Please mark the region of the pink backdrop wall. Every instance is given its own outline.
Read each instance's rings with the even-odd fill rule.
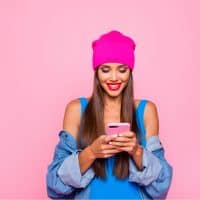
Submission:
[[[62,126],[64,111],[67,102],[74,98],[91,95],[93,75],[91,64],[91,41],[103,33],[113,29],[117,29],[134,38],[136,42],[136,62],[134,74],[135,88],[135,98],[146,98],[156,103],[159,112],[160,130],[160,137],[166,149],[166,156],[174,169],[173,182],[167,199],[194,199],[200,197],[200,191],[197,186],[200,178],[199,140],[200,136],[198,125],[200,123],[199,116],[200,111],[199,74],[200,70],[199,51],[200,42],[199,37],[200,33],[199,22],[199,0],[142,1],[126,0],[121,1],[111,0],[91,1],[39,0],[0,0],[0,96],[0,132],[1,136],[0,149],[1,162],[0,167],[0,198],[46,198],[45,178],[47,167],[53,156],[54,148],[58,141],[58,133]]]

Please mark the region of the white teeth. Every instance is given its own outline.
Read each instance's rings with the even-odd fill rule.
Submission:
[[[111,88],[114,89],[118,88],[119,85],[110,85]]]
[[[118,84],[109,84],[108,86],[112,89],[114,90],[119,88],[121,86]]]

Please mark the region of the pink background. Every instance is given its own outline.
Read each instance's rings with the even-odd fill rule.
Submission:
[[[200,177],[200,160],[198,155],[200,134],[198,127],[200,106],[199,79],[200,65],[199,56],[200,36],[199,19],[199,0],[140,1],[128,0],[119,1],[113,0],[90,1],[42,0],[0,0],[0,89],[1,93],[0,106],[0,131],[1,135],[0,152],[1,159],[0,170],[0,198],[47,198],[45,180],[47,168],[52,159],[55,146],[58,141],[58,133],[61,129],[65,106],[72,99],[82,96],[90,96],[92,89],[93,71],[91,65],[92,50],[91,41],[103,33],[113,29],[117,29],[134,38],[136,45],[136,63],[134,72],[135,90],[136,99],[146,98],[154,102],[157,106],[159,114],[160,128],[159,134],[166,150],[166,157],[174,168],[173,182],[169,192],[168,199],[194,199],[200,197],[199,183]]]

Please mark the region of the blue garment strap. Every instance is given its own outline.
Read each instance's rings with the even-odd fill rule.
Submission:
[[[88,102],[87,98],[83,97],[79,97],[81,104],[81,117],[83,113],[84,113],[87,106]]]
[[[145,107],[148,101],[149,100],[143,99],[139,102],[139,103],[138,107],[136,111],[136,116],[137,114],[136,120],[139,127],[141,131],[141,142],[143,147],[146,147],[146,131],[144,123],[144,113]]]

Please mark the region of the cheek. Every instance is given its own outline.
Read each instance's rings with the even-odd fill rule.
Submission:
[[[109,79],[109,74],[105,74],[99,73],[98,75],[100,82],[104,82]]]
[[[125,75],[121,75],[120,78],[123,82],[128,82],[129,78],[129,74],[123,74]]]

